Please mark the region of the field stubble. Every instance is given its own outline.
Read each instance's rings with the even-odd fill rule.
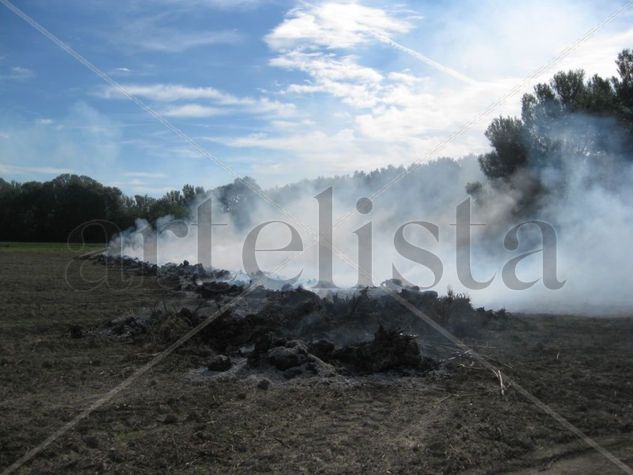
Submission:
[[[502,397],[497,379],[490,372],[468,364],[454,364],[447,373],[402,378],[388,382],[364,377],[345,385],[302,382],[273,385],[267,390],[258,389],[252,380],[192,382],[185,377],[189,369],[205,365],[205,356],[184,349],[176,352],[112,401],[102,406],[24,467],[35,472],[79,471],[202,472],[271,471],[477,473],[547,470],[557,473],[595,472],[618,473],[618,469],[509,388]],[[110,285],[90,289],[79,277],[80,268],[72,252],[56,246],[20,247],[0,247],[0,468],[6,467],[153,357],[152,348],[88,331],[118,317],[154,307],[179,308],[185,303],[181,294],[161,289],[153,279],[131,275],[117,276]],[[633,319],[585,318],[571,316],[513,315],[506,330],[488,333],[468,343],[495,362],[506,375],[519,381],[524,387],[627,463],[633,466]],[[82,276],[95,282],[104,276],[105,267],[86,262]]]

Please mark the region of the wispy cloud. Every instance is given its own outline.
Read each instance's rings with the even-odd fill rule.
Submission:
[[[0,174],[21,175],[37,174],[46,175],[57,175],[67,173],[72,173],[72,170],[68,168],[42,167],[38,167],[36,166],[30,167],[6,165],[0,165]]]
[[[130,94],[150,101],[161,102],[168,102],[207,100],[217,106],[222,106],[251,113],[260,114],[272,113],[284,115],[292,114],[296,108],[293,104],[276,101],[265,97],[255,98],[244,96],[237,96],[224,92],[212,87],[192,87],[175,84],[123,84],[122,87]],[[190,117],[198,117],[214,115],[222,111],[200,104],[186,104],[167,110],[168,115],[184,117],[187,112],[191,113]],[[108,99],[126,99],[117,89],[112,87],[99,89],[98,95]]]
[[[267,3],[272,3],[272,0],[159,0],[160,2],[176,8],[190,8],[195,9],[204,8],[208,8],[224,10],[233,10],[238,9],[242,10],[247,9],[252,9]]]
[[[310,75],[310,80],[301,84],[293,83],[286,88],[287,92],[300,94],[322,92],[341,98],[344,103],[357,107],[373,107],[376,103],[376,90],[379,86],[383,78],[382,74],[374,69],[357,64],[354,58],[349,56],[339,58],[331,54],[316,52],[292,51],[271,60],[271,65],[291,70],[300,70]]]
[[[240,102],[239,98],[222,92],[212,87],[191,87],[175,84],[123,84],[122,86],[129,94],[154,101],[165,102],[172,102],[182,100],[188,100],[207,99],[219,102],[225,104],[235,104]],[[107,87],[99,91],[99,94],[106,98],[113,98],[124,99],[125,97],[116,89],[112,87]]]
[[[242,35],[234,31],[192,32],[169,31],[163,29],[162,31],[153,35],[130,40],[137,46],[149,50],[167,53],[179,53],[197,47],[222,44],[233,44],[242,40]]]
[[[126,67],[117,67],[109,71],[110,76],[127,76],[129,75],[133,72],[130,68]]]
[[[201,118],[215,116],[226,112],[228,111],[198,104],[185,104],[168,108],[162,111],[162,115],[167,117],[182,118]]]
[[[123,176],[131,178],[162,178],[166,177],[166,173],[156,172],[143,172],[135,171],[133,172],[124,172]]]
[[[144,50],[165,53],[178,53],[202,46],[234,44],[242,41],[244,37],[240,32],[232,30],[200,30],[176,28],[169,24],[170,17],[166,12],[157,15],[132,18],[126,17],[121,23],[116,34],[110,34],[106,37],[111,42],[132,51]]]
[[[18,66],[14,66],[9,68],[3,72],[0,72],[0,79],[19,80],[23,80],[32,78],[35,76],[34,72],[30,69],[24,67]]]
[[[175,188],[168,186],[162,186],[154,185],[138,179],[131,179],[133,180],[121,181],[116,181],[112,182],[112,185],[125,190],[134,194],[140,194],[161,195]]]

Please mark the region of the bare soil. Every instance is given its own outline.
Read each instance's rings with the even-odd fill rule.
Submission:
[[[620,469],[510,387],[501,395],[498,377],[465,355],[445,364],[442,370],[410,377],[384,375],[329,382],[318,378],[275,382],[267,389],[257,388],[257,379],[229,380],[190,378],[191,370],[205,366],[206,356],[183,347],[85,419],[19,470],[26,472],[245,472],[496,473],[500,472],[621,473]],[[0,467],[4,469],[154,357],[155,348],[92,331],[111,319],[158,307],[179,309],[184,295],[161,288],[151,277],[108,274],[108,281],[95,285],[106,276],[104,266],[78,262],[71,251],[46,246],[34,248],[0,247]],[[466,342],[497,365],[505,377],[517,382],[629,466],[633,466],[633,318],[589,318],[558,315],[511,315],[506,329],[488,332]]]

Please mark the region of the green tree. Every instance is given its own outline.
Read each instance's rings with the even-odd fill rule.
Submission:
[[[493,120],[485,133],[494,150],[480,157],[479,160],[482,170],[488,177],[495,178],[501,178],[510,176],[527,163],[528,156],[525,144],[525,134],[523,124],[519,119],[507,117],[500,117]]]

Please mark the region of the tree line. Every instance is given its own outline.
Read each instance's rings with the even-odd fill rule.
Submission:
[[[182,190],[170,191],[160,198],[154,198],[146,195],[126,196],[119,188],[105,186],[90,177],[64,174],[46,182],[8,182],[0,178],[0,241],[62,242],[67,240],[72,231],[83,223],[95,220],[101,220],[113,223],[102,230],[96,227],[86,229],[84,237],[87,242],[103,242],[119,229],[123,230],[133,225],[136,219],[142,218],[152,222],[162,216],[169,215],[179,218],[185,217],[188,213],[188,206],[201,194],[205,192],[204,188],[185,185]]]

